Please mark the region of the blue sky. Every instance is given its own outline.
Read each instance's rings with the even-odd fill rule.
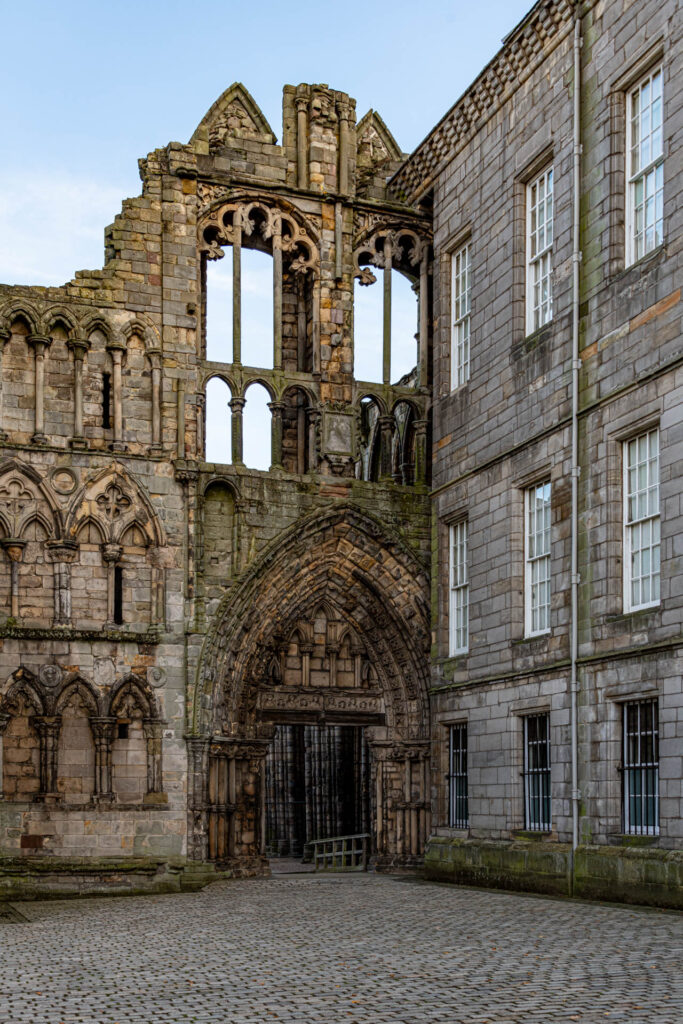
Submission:
[[[140,193],[137,159],[172,140],[187,142],[207,109],[229,84],[238,79],[249,89],[279,138],[281,134],[281,96],[284,83],[325,82],[356,97],[359,119],[371,106],[380,113],[404,151],[415,147],[497,51],[503,38],[531,7],[531,0],[427,0],[420,4],[394,0],[390,3],[347,2],[338,4],[233,0],[118,0],[106,3],[101,0],[0,0],[3,46],[0,62],[0,120],[3,144],[0,166],[0,281],[9,284],[63,284],[77,269],[101,267],[103,258],[103,229],[119,211],[122,198]]]

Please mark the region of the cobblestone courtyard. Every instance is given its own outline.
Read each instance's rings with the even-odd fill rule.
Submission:
[[[681,1020],[683,921],[679,915],[652,910],[567,902],[503,893],[484,892],[382,876],[296,876],[217,884],[198,894],[13,905],[28,920],[12,922],[0,917],[0,1021],[4,1024],[174,1024],[184,1022],[227,1024],[371,1024],[475,1024],[513,1022],[677,1022]]]

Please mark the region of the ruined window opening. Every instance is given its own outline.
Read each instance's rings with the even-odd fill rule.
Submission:
[[[232,247],[225,246],[223,258],[206,262],[205,284],[206,292],[205,314],[206,318],[206,356],[207,360],[229,363],[233,361],[233,260]]]
[[[285,470],[293,473],[304,474],[310,470],[310,405],[306,392],[299,388],[295,388],[288,391],[283,400],[282,425],[283,438],[282,443],[282,460]]]
[[[416,284],[398,270],[392,270],[391,335],[391,383],[400,383],[410,386],[416,383],[412,378],[417,366],[418,348],[418,298]]]
[[[383,327],[383,300],[381,286],[377,284],[369,287],[361,285],[360,280],[355,280],[354,287],[354,374],[356,379],[375,383],[382,381]]]
[[[119,722],[117,725],[117,739],[123,740],[127,740],[129,737],[129,723],[125,722]]]
[[[107,372],[103,372],[102,377],[102,427],[105,429],[111,429],[111,374]]]
[[[248,387],[245,393],[245,405],[243,415],[243,459],[246,466],[254,469],[267,471],[271,467],[272,457],[271,453],[272,421],[269,406],[270,399],[267,389],[262,385],[256,382]]]
[[[123,569],[119,566],[114,566],[114,590],[113,619],[114,623],[118,625],[123,624],[124,620],[123,613]]]
[[[228,464],[232,462],[232,429],[230,400],[231,396],[230,388],[225,381],[218,377],[213,377],[206,384],[205,421],[205,457],[207,462]]]
[[[381,435],[379,421],[381,410],[376,400],[369,395],[361,400],[360,417],[360,445],[359,458],[357,466],[357,476],[362,480],[375,482],[379,480],[381,465]]]

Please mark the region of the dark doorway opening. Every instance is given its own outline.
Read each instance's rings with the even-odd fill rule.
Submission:
[[[269,857],[304,857],[307,843],[312,840],[369,832],[370,759],[363,726],[278,725],[266,759],[266,850]]]

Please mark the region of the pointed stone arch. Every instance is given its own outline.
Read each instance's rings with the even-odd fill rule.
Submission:
[[[201,121],[190,140],[191,146],[207,142],[211,153],[224,148],[228,138],[252,139],[273,144],[276,142],[276,137],[261,110],[242,83],[234,81],[214,103]]]
[[[0,461],[0,516],[9,528],[8,534],[18,537],[30,518],[39,512],[49,535],[56,539],[62,537],[62,514],[54,495],[39,472],[35,468],[15,457],[11,457]],[[10,494],[9,484],[16,480],[24,489],[21,494]]]
[[[97,525],[108,543],[117,543],[131,524],[136,523],[145,532],[151,546],[158,547],[165,543],[164,533],[150,498],[142,484],[131,476],[120,463],[116,462],[91,476],[75,495],[67,515],[65,531],[67,538],[73,539],[87,520]]]
[[[243,868],[263,856],[265,838],[261,834],[263,764],[278,714],[303,716],[309,722],[342,721],[366,727],[374,764],[373,811],[375,855],[378,864],[411,863],[419,859],[427,831],[429,697],[428,658],[430,638],[427,570],[401,540],[356,505],[344,504],[304,518],[264,551],[220,605],[204,646],[190,702],[191,824],[190,846],[195,857],[222,860],[236,856]],[[331,686],[280,687],[272,672],[273,661],[283,642],[322,606],[343,629],[348,628],[359,638],[372,664],[375,690],[334,692]],[[216,811],[216,786],[224,778],[237,793],[228,811]],[[228,846],[220,837],[231,836]]]

